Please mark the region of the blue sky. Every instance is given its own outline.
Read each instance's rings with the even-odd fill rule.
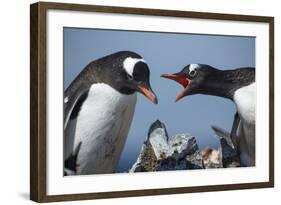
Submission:
[[[235,111],[235,106],[231,101],[223,98],[203,95],[195,95],[184,98],[176,103],[174,101],[176,96],[182,88],[177,83],[159,77],[164,73],[173,73],[179,71],[186,65],[192,63],[197,63],[208,64],[223,70],[250,66],[255,68],[255,37],[249,37],[202,35],[148,32],[118,31],[90,29],[64,28],[64,87],[66,88],[78,74],[89,62],[118,51],[127,50],[134,51],[143,57],[147,62],[149,66],[151,74],[150,79],[152,88],[158,97],[158,105],[154,105],[139,93],[134,117],[127,140],[126,144],[121,157],[117,171],[122,172],[127,171],[132,165],[136,159],[140,151],[142,145],[147,136],[147,132],[151,123],[158,119],[166,124],[169,135],[173,135],[179,133],[189,133],[196,137],[199,147],[203,148],[207,146],[217,147],[217,140],[210,126],[215,125],[230,131]]]

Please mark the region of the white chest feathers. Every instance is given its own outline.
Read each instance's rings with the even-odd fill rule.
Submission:
[[[124,145],[126,140],[133,116],[136,102],[136,94],[128,95],[122,94],[106,84],[93,84],[90,89],[88,95],[81,108],[78,116],[76,120],[71,120],[66,129],[66,144],[70,144],[70,153],[81,141],[82,143],[77,162],[80,166],[79,173],[83,174],[104,173],[113,172],[116,167]],[[71,126],[75,126],[74,130]]]
[[[234,92],[234,101],[236,105],[238,112],[240,116],[244,121],[250,124],[255,124],[255,118],[256,100],[256,84],[255,82],[247,86],[241,88]]]

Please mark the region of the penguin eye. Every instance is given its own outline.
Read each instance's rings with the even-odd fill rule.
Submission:
[[[197,71],[195,70],[191,70],[189,73],[189,74],[191,77],[195,77],[197,73]]]
[[[127,73],[127,77],[130,81],[131,80],[133,79],[133,75],[132,77],[131,75]]]

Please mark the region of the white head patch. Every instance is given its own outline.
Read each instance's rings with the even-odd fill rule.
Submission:
[[[123,66],[127,73],[132,76],[133,74],[134,68],[136,63],[141,62],[145,62],[145,60],[137,58],[128,57],[124,60],[123,65]]]
[[[199,64],[190,64],[189,68],[189,72],[190,72],[200,67]]]

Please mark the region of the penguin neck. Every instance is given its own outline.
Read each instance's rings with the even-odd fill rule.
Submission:
[[[233,99],[235,91],[244,86],[251,84],[251,79],[247,79],[247,75],[243,78],[239,78],[237,73],[242,71],[240,70],[215,70],[211,76],[206,80],[203,86],[202,93],[203,94],[211,95],[225,98],[229,99],[233,101]]]

